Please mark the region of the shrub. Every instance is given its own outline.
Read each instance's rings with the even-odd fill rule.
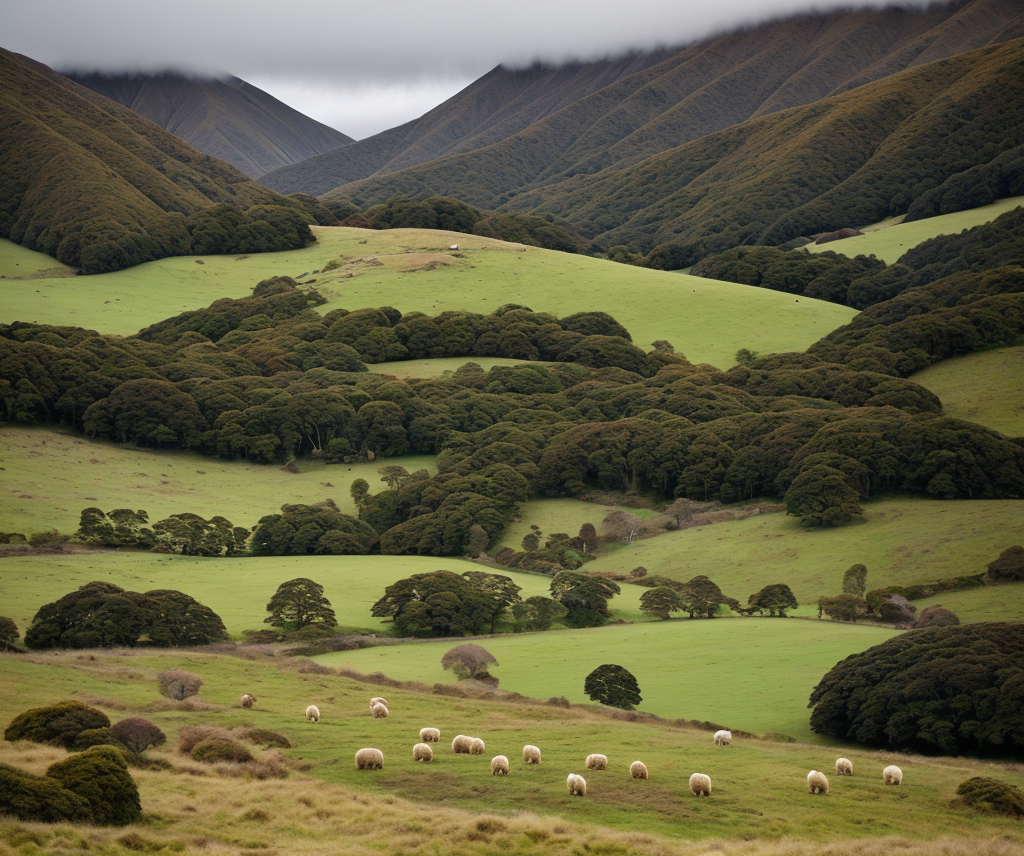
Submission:
[[[162,694],[172,699],[179,701],[191,696],[197,695],[204,681],[199,676],[185,670],[175,669],[161,673],[158,677],[158,681]]]
[[[959,784],[957,791],[960,803],[986,813],[1000,814],[1016,818],[1024,817],[1024,793],[1016,786],[998,779],[987,777],[973,777]]]
[[[124,825],[138,820],[141,815],[141,805],[137,786],[128,771],[126,762],[121,753],[112,747],[99,746],[52,765],[45,775],[56,780],[66,789],[85,799],[89,805],[94,822],[107,825]]]
[[[51,778],[35,775],[0,763],[0,815],[16,817],[20,820],[52,823],[65,821],[72,822],[88,822],[93,819],[88,800],[64,788],[61,783]]]
[[[1019,580],[1024,579],[1024,547],[1017,545],[1005,549],[997,559],[987,565],[990,577],[994,580]]]
[[[448,650],[441,659],[443,670],[452,670],[460,680],[465,679],[475,679],[487,674],[487,667],[492,664],[498,665],[498,661],[487,651],[482,646],[474,644],[463,644]]]
[[[135,755],[140,755],[148,748],[161,745],[166,742],[166,736],[160,728],[145,718],[139,717],[129,717],[114,724],[110,730],[111,734]]]
[[[287,749],[291,748],[291,742],[282,734],[268,729],[250,728],[244,730],[240,735],[243,740],[260,746]]]
[[[198,726],[184,726],[179,730],[178,751],[185,754],[190,754],[194,747],[205,740],[219,738],[228,740],[232,738],[231,732],[225,729],[213,726],[196,725]]]
[[[247,748],[233,740],[215,737],[201,741],[192,750],[190,754],[194,760],[211,763],[223,761],[237,763],[253,761],[254,757]]]
[[[13,720],[4,732],[4,738],[9,741],[26,740],[33,742],[62,746],[70,750],[81,733],[90,729],[108,728],[110,724],[109,718],[103,712],[77,701],[63,701],[52,705],[31,709],[20,714]]]
[[[107,745],[115,745],[116,739],[112,734],[111,729],[107,727],[87,729],[78,734],[70,748],[76,751],[83,751],[94,746]]]
[[[955,626],[960,624],[960,620],[956,614],[940,605],[934,605],[924,609],[917,618],[914,624],[915,629],[928,627]]]
[[[16,623],[11,619],[4,616],[0,616],[0,650],[7,649],[12,649],[20,635]]]

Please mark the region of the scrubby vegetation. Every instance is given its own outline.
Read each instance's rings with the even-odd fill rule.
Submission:
[[[72,748],[84,731],[110,728],[110,720],[104,712],[78,701],[69,700],[43,707],[29,709],[17,715],[5,729],[4,739],[10,741],[23,740]]]

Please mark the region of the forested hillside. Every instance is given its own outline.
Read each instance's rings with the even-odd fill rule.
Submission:
[[[198,78],[176,73],[152,73],[113,74],[79,71],[65,73],[66,77],[140,114],[200,151],[233,165],[251,178],[353,142],[351,138],[304,115],[251,84],[238,78]]]
[[[3,148],[0,167],[0,235],[88,273],[121,269],[159,258],[196,252],[246,252],[302,246],[312,239],[307,223],[313,221],[300,205],[252,181],[236,169],[199,152],[132,111],[70,81],[32,60],[0,50],[0,138]]]
[[[1024,114],[1016,107],[1024,101],[1024,38],[919,66],[811,104],[757,117],[648,158],[624,169],[611,168],[519,193],[501,209],[560,217],[606,248],[626,244],[647,254],[647,264],[667,269],[686,267],[704,256],[743,244],[780,244],[797,237],[876,221],[926,203],[934,206],[937,188],[943,188],[944,210],[958,210],[1024,191]],[[448,158],[420,167],[350,184],[327,195],[327,199],[348,195],[356,202],[425,195],[443,186],[446,193],[479,205],[506,199],[502,190],[520,169],[520,161],[497,145],[483,151]]]
[[[348,147],[269,174],[261,180],[283,192],[303,191],[317,194],[372,175],[376,177],[459,154],[462,171],[447,172],[431,192],[455,196],[491,209],[523,190],[627,165],[749,119],[816,101],[915,66],[1024,34],[1024,19],[1018,6],[1007,0],[976,0],[930,7],[843,11],[797,16],[722,34],[685,47],[589,63],[521,70],[498,68],[420,119]],[[386,201],[383,193],[365,201]]]

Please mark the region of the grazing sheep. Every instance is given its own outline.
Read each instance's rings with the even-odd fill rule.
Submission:
[[[254,704],[258,700],[255,696],[249,693],[244,693],[241,697],[240,703],[243,708],[247,709],[251,709]]]
[[[483,740],[479,738],[470,738],[471,741],[469,749],[469,754],[474,755],[483,755],[485,751],[485,744]]]
[[[427,744],[422,742],[414,745],[413,752],[414,761],[421,762],[429,762],[433,760],[433,749]]]
[[[898,766],[890,765],[883,769],[883,781],[885,785],[899,786],[902,782],[902,771]]]
[[[389,706],[387,700],[381,697],[375,697],[370,700],[370,704],[369,706],[371,710],[377,704],[382,704],[385,706]]]
[[[523,760],[528,765],[539,765],[541,762],[541,752],[539,748],[533,745],[524,745],[523,752]]]
[[[463,735],[457,735],[452,742],[452,749],[455,754],[470,754],[470,749],[473,738]]]
[[[812,770],[808,773],[807,780],[808,792],[811,794],[818,794],[829,795],[829,785],[826,777],[821,771]]]
[[[591,754],[586,757],[585,765],[588,770],[606,770],[608,761],[607,756],[600,754]]]
[[[694,795],[699,797],[711,795],[711,781],[708,775],[700,773],[693,773],[689,778],[689,788]]]
[[[731,730],[720,730],[715,732],[714,737],[715,746],[722,747],[730,745],[732,738]]]
[[[842,775],[853,776],[853,766],[851,761],[846,758],[838,758],[835,763],[835,771],[837,775]]]
[[[363,748],[358,751],[355,756],[356,770],[370,770],[383,769],[384,760],[383,754],[380,750],[372,748]]]
[[[371,713],[373,718],[384,719],[388,717],[389,713],[388,709],[385,705],[378,703],[371,708]]]
[[[422,728],[420,731],[420,739],[422,742],[429,743],[431,742],[436,743],[440,741],[440,731],[436,728]]]
[[[321,715],[317,705],[310,704],[305,711],[305,716],[308,721],[314,723],[319,722]]]
[[[636,760],[630,766],[630,775],[635,780],[647,780],[649,776],[647,767],[642,761]]]
[[[509,772],[509,761],[507,757],[503,755],[496,755],[491,761],[491,772],[492,776],[507,776]]]
[[[567,778],[566,782],[569,795],[586,796],[586,780],[581,776],[574,773],[570,773]]]

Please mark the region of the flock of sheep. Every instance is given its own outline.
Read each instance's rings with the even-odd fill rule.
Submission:
[[[426,726],[419,731],[420,741],[413,746],[413,759],[417,762],[429,762],[433,760],[433,749],[430,744],[440,742],[440,729]],[[383,752],[375,748],[362,748],[355,754],[356,770],[383,770]],[[452,751],[456,754],[483,755],[486,749],[483,739],[459,734],[452,740]],[[689,777],[689,789],[697,797],[710,797],[712,790],[711,779],[707,774],[696,772]],[[808,793],[826,795],[830,794],[828,779],[822,771],[812,770],[807,775]],[[566,779],[567,792],[573,796],[586,796],[587,784],[583,776],[571,772]],[[499,753],[491,759],[490,766],[492,776],[507,776],[509,772],[509,758]],[[608,758],[605,754],[593,753],[586,757],[585,766],[588,771],[602,771],[608,768]],[[387,699],[375,697],[370,700],[370,710],[372,717],[380,719],[387,718],[389,714]],[[898,766],[890,765],[883,769],[883,784],[897,786],[902,784],[902,771]],[[523,762],[528,765],[539,765],[542,759],[541,750],[535,745],[528,744],[523,747]],[[636,760],[629,767],[630,777],[635,780],[648,780],[648,769],[642,761]],[[849,759],[840,757],[835,762],[835,775],[853,776],[853,766]],[[725,747],[731,745],[732,733],[726,729],[714,732],[713,740],[716,747]],[[316,705],[312,704],[307,707],[305,714],[307,720],[312,723],[320,722],[320,711]],[[244,708],[251,708],[257,698],[246,692],[240,701]]]

